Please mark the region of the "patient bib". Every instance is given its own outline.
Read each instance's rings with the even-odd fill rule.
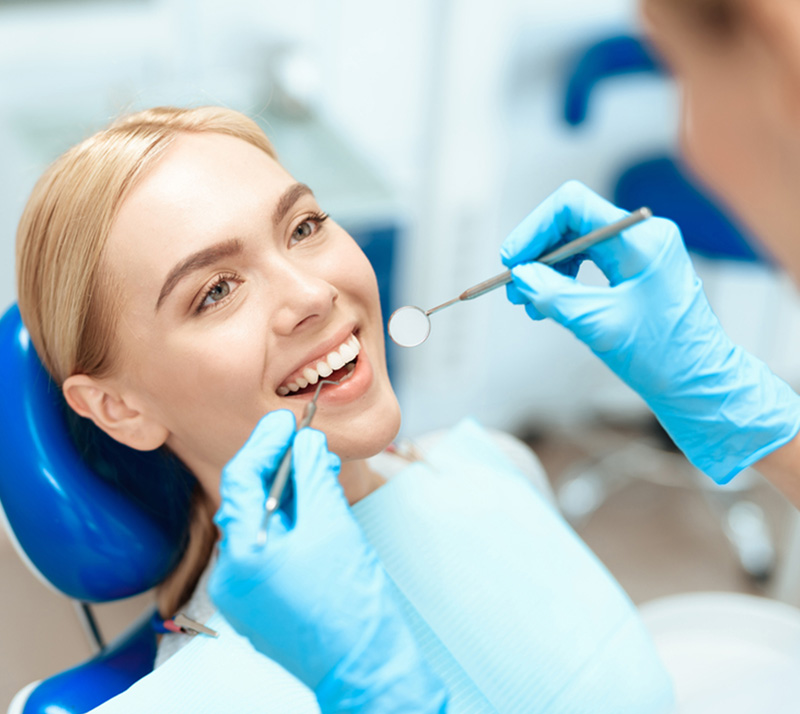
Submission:
[[[353,507],[353,511],[389,573],[399,605],[423,654],[450,691],[448,713],[507,712],[561,714],[662,714],[673,710],[672,686],[633,604],[589,549],[476,423],[466,420],[453,429],[420,462],[414,463]],[[150,711],[319,713],[313,693],[277,664],[260,654],[216,612],[206,624],[220,633],[219,639],[198,636],[146,678],[95,711],[105,713]]]

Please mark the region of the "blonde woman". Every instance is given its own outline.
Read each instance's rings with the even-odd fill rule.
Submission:
[[[162,708],[176,690],[158,677],[201,647],[212,665],[193,668],[179,695],[207,702],[222,690],[230,711],[245,711],[252,698],[281,710],[277,692],[293,691],[286,711],[457,711],[470,701],[471,710],[570,711],[592,703],[594,712],[661,712],[671,706],[671,687],[630,602],[544,499],[475,424],[455,429],[444,446],[405,468],[389,482],[367,460],[389,446],[399,427],[400,413],[387,373],[376,279],[367,259],[349,235],[321,210],[310,188],[292,179],[255,123],[231,110],[160,108],[125,117],[59,158],[37,184],[19,225],[18,244],[19,307],[37,351],[73,410],[115,439],[138,450],[169,449],[196,477],[190,540],[182,561],[161,588],[159,604],[165,618],[184,608],[203,621],[213,613],[206,582],[226,617],[218,620],[223,637],[184,646],[177,636],[166,636],[151,684]],[[286,502],[270,524],[266,549],[256,545],[267,486],[293,439],[293,475]],[[341,385],[322,388],[314,429],[293,432],[319,378],[341,378],[350,368],[353,374]],[[230,656],[231,623],[256,647]],[[212,555],[219,532],[211,518],[216,510],[222,535],[216,567]],[[213,676],[234,659],[237,664],[222,683]],[[506,667],[506,652],[523,653]]]

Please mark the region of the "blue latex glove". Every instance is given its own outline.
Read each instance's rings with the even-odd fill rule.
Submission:
[[[339,459],[327,450],[324,433],[306,428],[295,435],[293,451],[293,496],[270,520],[266,547],[256,546],[269,485],[296,429],[293,413],[282,409],[264,416],[243,448],[223,470],[221,487],[222,505],[215,519],[222,532],[218,559],[209,584],[211,598],[229,622],[261,652],[276,661],[314,691],[323,712],[444,712],[446,696],[442,685],[427,668],[390,593],[388,577],[353,517],[338,481]]]
[[[800,398],[760,361],[730,341],[711,310],[675,223],[655,217],[557,266],[558,270],[530,261],[561,244],[628,215],[574,180],[563,185],[511,232],[501,248],[502,261],[512,269],[513,281],[506,290],[511,303],[522,304],[532,319],[552,318],[569,329],[645,400],[675,442],[696,466],[720,483],[728,482],[734,475],[792,439],[800,429]],[[594,261],[610,281],[607,287],[587,287],[574,279],[583,258]]]

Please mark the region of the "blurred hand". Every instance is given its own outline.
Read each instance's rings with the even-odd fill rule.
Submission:
[[[730,341],[710,307],[676,225],[665,219],[651,218],[553,268],[534,261],[539,255],[628,214],[575,181],[563,185],[511,232],[500,250],[503,263],[512,268],[513,282],[506,288],[510,302],[522,305],[535,321],[549,316],[569,329],[646,401],[668,433],[696,466],[721,483],[793,438],[800,429],[800,398],[761,362]],[[607,287],[588,287],[574,279],[582,260],[591,259],[610,281]]]
[[[340,460],[327,450],[324,433],[305,428],[293,439],[293,494],[270,521],[266,547],[256,545],[268,490],[282,457],[294,436],[295,418],[284,409],[264,416],[243,448],[223,470],[221,488],[222,504],[215,520],[222,533],[218,559],[209,584],[210,597],[235,629],[247,636],[257,649],[280,664],[314,690],[323,712],[438,712],[444,710],[446,697],[442,686],[428,670],[389,592],[388,576],[351,513],[337,478]]]

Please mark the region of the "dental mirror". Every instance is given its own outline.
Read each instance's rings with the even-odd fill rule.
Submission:
[[[431,327],[430,320],[426,311],[416,306],[409,305],[400,308],[393,312],[388,323],[388,329],[391,339],[397,344],[404,347],[414,347],[420,345],[428,338]]]
[[[419,307],[410,305],[399,308],[392,313],[388,322],[388,334],[395,343],[403,347],[415,347],[426,341],[431,331],[430,315],[456,303],[474,299],[512,281],[511,271],[507,270],[465,290],[459,296],[426,311]],[[552,266],[620,233],[624,230],[652,216],[652,211],[646,207],[642,207],[620,220],[595,230],[573,241],[567,243],[536,260],[542,263]]]

